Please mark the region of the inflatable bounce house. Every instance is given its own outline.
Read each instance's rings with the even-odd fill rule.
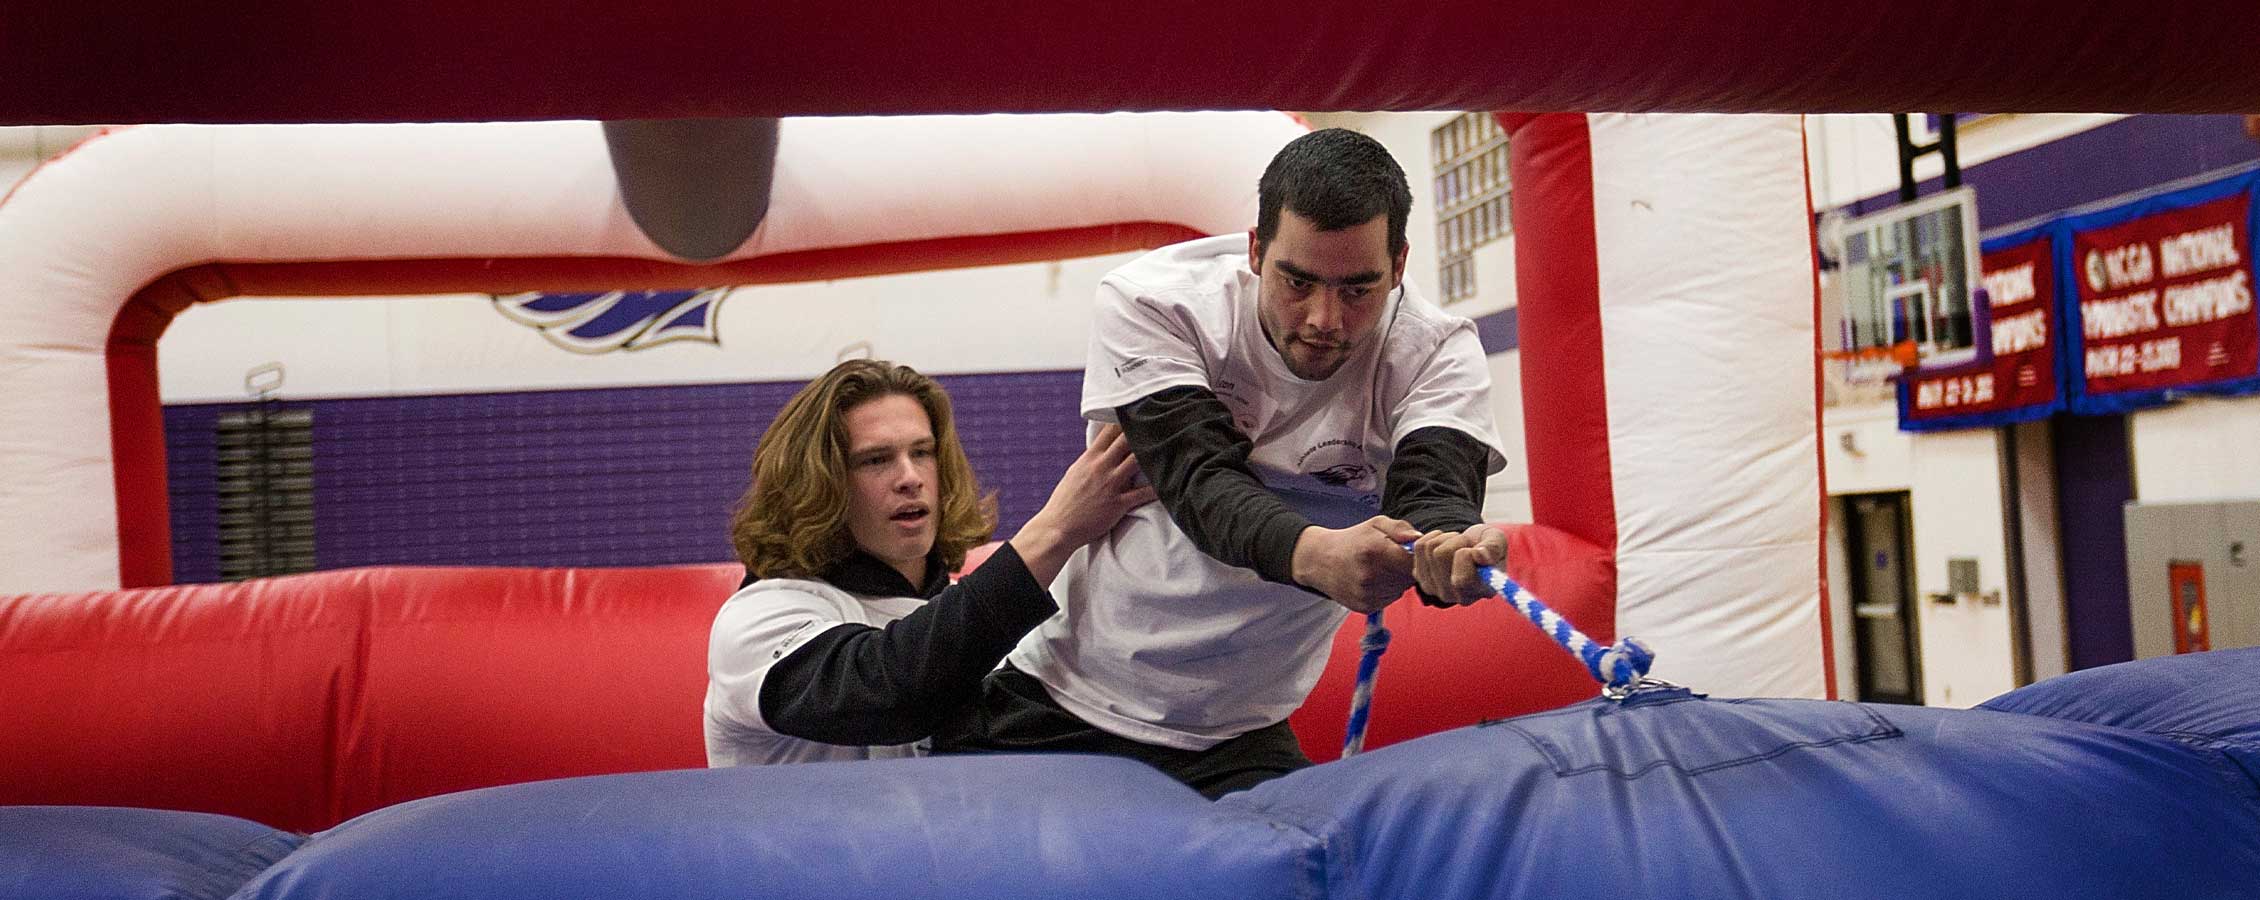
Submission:
[[[1734,10],[1445,1],[1405,14],[1339,2],[1142,9],[912,4],[688,3],[659,6],[398,5],[292,17],[176,12],[124,23],[66,4],[13,13],[0,52],[0,122],[152,122],[107,130],[24,178],[0,209],[0,777],[0,897],[11,898],[1029,898],[1928,897],[2260,898],[2260,650],[2225,650],[2077,672],[1960,711],[1833,701],[1822,576],[1813,244],[1797,118],[1662,114],[1882,108],[2260,110],[2259,8],[2163,12],[2154,5],[2027,6],[1746,4]],[[1248,227],[1256,172],[1303,125],[1276,112],[1065,114],[1195,108],[1625,110],[1499,116],[1510,137],[1532,523],[1511,524],[1510,575],[1602,647],[1635,635],[1656,655],[1648,676],[1618,689],[1504,602],[1448,611],[1397,604],[1370,709],[1369,750],[1211,802],[1140,764],[1112,758],[1009,755],[705,770],[698,724],[706,633],[737,566],[616,569],[379,568],[173,586],[154,341],[188,304],[250,293],[299,297],[751,284],[1093,255]],[[1338,757],[1360,656],[1352,624],[1294,725],[1314,760]],[[682,185],[711,186],[694,206],[666,202]]]

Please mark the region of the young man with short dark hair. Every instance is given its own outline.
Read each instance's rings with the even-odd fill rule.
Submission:
[[[1381,609],[1416,583],[1433,603],[1462,604],[1487,594],[1474,567],[1505,562],[1505,535],[1480,523],[1484,478],[1504,466],[1489,412],[1487,363],[1471,321],[1445,313],[1404,286],[1410,192],[1402,170],[1378,141],[1334,128],[1300,137],[1277,154],[1259,182],[1259,220],[1247,235],[1203,239],[1162,248],[1117,269],[1102,280],[1081,409],[1093,423],[1118,423],[1163,503],[1135,510],[1114,530],[1071,558],[1052,590],[1062,609],[1023,640],[961,720],[936,733],[935,750],[1107,752],[1142,759],[1213,797],[1308,764],[1285,721],[1314,685],[1345,614]]]

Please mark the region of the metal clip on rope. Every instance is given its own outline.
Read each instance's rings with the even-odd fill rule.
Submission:
[[[1582,661],[1590,675],[1601,684],[1603,697],[1620,702],[1643,686],[1662,682],[1647,675],[1654,658],[1652,651],[1636,639],[1627,636],[1605,647],[1596,643],[1495,566],[1479,566],[1477,576],[1566,651]],[[1362,752],[1377,666],[1390,638],[1380,611],[1367,614],[1367,625],[1345,738],[1343,758]]]

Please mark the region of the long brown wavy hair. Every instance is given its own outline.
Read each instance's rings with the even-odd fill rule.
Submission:
[[[910,396],[922,406],[931,422],[936,450],[938,504],[934,547],[948,572],[963,566],[967,550],[988,540],[993,530],[993,502],[984,502],[955,431],[950,401],[938,383],[908,367],[876,359],[847,360],[805,386],[786,404],[762,436],[753,455],[751,484],[734,511],[731,528],[733,545],[754,578],[818,576],[856,549],[846,523],[850,492],[845,413],[866,402],[894,395]]]

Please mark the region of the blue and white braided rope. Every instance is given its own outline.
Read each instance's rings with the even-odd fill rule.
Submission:
[[[1382,610],[1367,614],[1367,628],[1361,643],[1362,653],[1357,671],[1350,716],[1347,725],[1342,757],[1346,758],[1362,751],[1373,689],[1379,661],[1385,651],[1391,635],[1384,625]]]
[[[1635,638],[1625,637],[1603,648],[1495,566],[1479,566],[1477,576],[1565,650],[1582,661],[1591,676],[1602,684],[1604,695],[1618,700],[1627,695],[1646,675],[1653,663],[1653,652]],[[1367,614],[1367,624],[1342,754],[1345,759],[1363,750],[1373,688],[1380,659],[1391,637],[1383,622],[1382,611]]]
[[[1478,575],[1501,596],[1505,598],[1530,621],[1567,651],[1581,660],[1592,677],[1614,696],[1629,690],[1647,673],[1653,662],[1653,653],[1636,639],[1627,637],[1605,647],[1591,640],[1560,615],[1495,567],[1486,566],[1479,569]]]

